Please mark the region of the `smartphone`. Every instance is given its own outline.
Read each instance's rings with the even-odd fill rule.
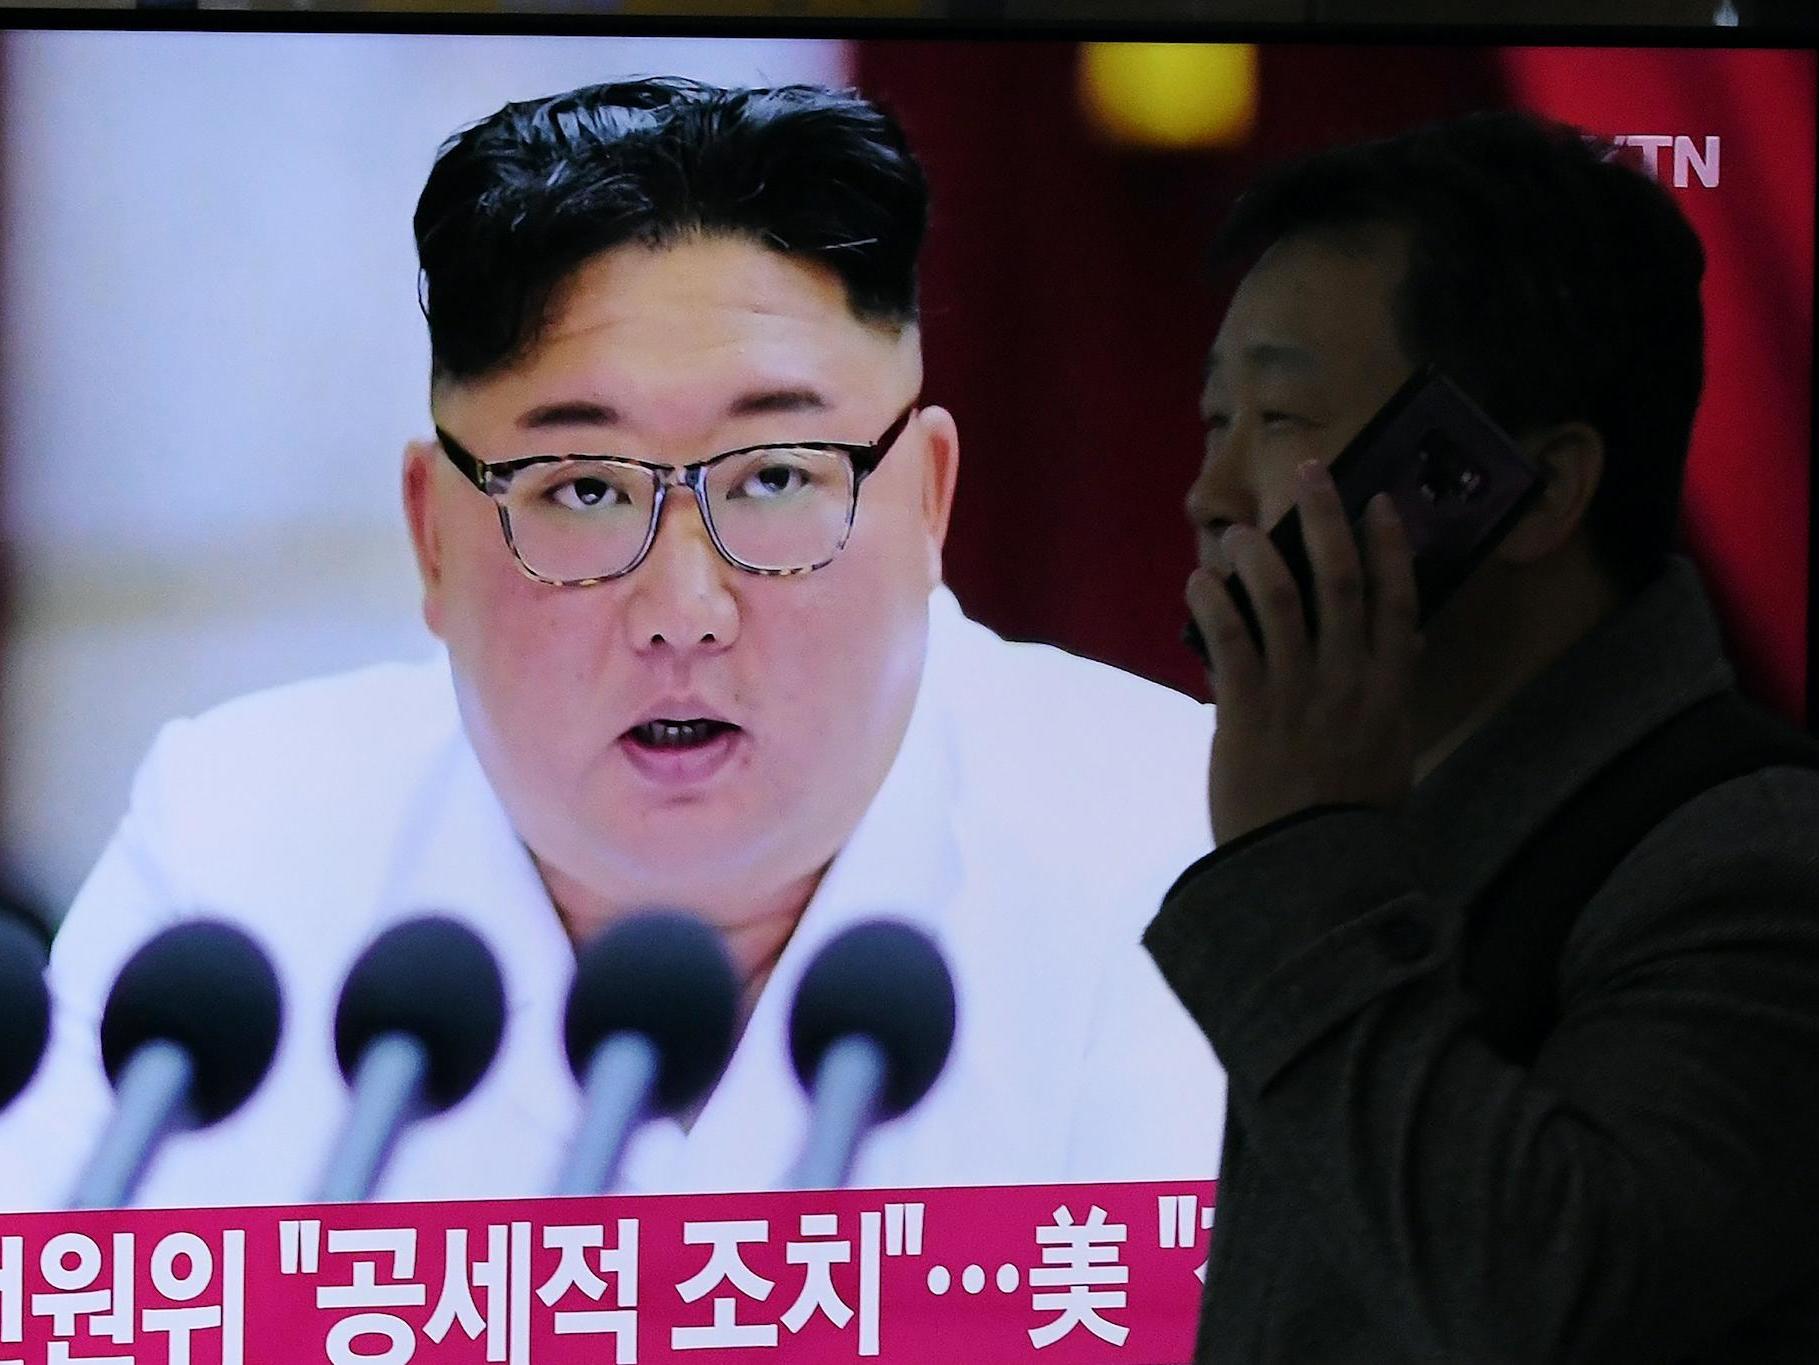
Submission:
[[[1330,470],[1347,518],[1356,534],[1368,503],[1378,493],[1389,493],[1400,516],[1413,552],[1419,623],[1425,623],[1526,511],[1542,487],[1542,475],[1509,435],[1447,377],[1431,366],[1418,370],[1380,409],[1334,461]],[[1300,590],[1311,634],[1318,628],[1312,570],[1301,531],[1298,509],[1291,508],[1269,534]],[[1263,648],[1261,630],[1245,587],[1234,573],[1224,583],[1259,650]],[[1203,637],[1191,619],[1184,638],[1205,665],[1211,666]]]

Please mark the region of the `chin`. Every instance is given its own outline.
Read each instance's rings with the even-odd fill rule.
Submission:
[[[619,886],[672,901],[688,897],[717,903],[762,892],[789,879],[780,866],[794,862],[776,842],[777,822],[750,811],[734,811],[707,801],[675,802],[646,812],[634,823],[603,815],[593,831],[610,830],[614,847],[598,850],[593,860],[601,889]],[[587,840],[591,831],[577,831],[577,838]]]

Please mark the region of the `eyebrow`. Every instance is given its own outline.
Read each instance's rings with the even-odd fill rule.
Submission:
[[[532,408],[517,419],[517,426],[523,430],[536,430],[565,426],[611,427],[620,424],[621,414],[612,406],[591,400],[561,400]],[[756,389],[739,394],[724,409],[724,416],[737,417],[775,413],[817,412],[827,410],[831,405],[827,397],[817,390],[802,386],[772,389]]]
[[[1240,358],[1253,368],[1267,370],[1274,369],[1300,374],[1310,374],[1319,370],[1319,362],[1314,353],[1306,348],[1286,343],[1258,342],[1244,347],[1240,353]],[[1201,374],[1203,388],[1226,359],[1216,348],[1209,352]]]

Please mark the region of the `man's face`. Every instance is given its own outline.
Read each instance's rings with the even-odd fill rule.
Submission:
[[[1214,343],[1200,406],[1206,433],[1202,467],[1187,496],[1187,513],[1196,530],[1200,564],[1222,574],[1232,571],[1217,545],[1219,533],[1233,522],[1270,529],[1294,504],[1298,466],[1311,459],[1328,465],[1415,369],[1397,342],[1392,304],[1407,252],[1398,237],[1385,230],[1342,245],[1311,237],[1289,238],[1274,245],[1241,282]]]
[[[425,619],[449,647],[464,722],[486,773],[549,880],[621,904],[670,903],[726,918],[823,868],[850,833],[896,755],[918,685],[957,458],[951,422],[939,409],[921,410],[861,489],[849,543],[827,566],[809,574],[762,578],[720,558],[686,489],[671,489],[649,557],[627,576],[586,587],[555,587],[524,576],[505,544],[492,501],[464,480],[434,446],[413,446],[406,459],[405,496],[425,588]],[[555,294],[549,327],[528,356],[496,375],[438,388],[437,423],[489,463],[532,454],[604,454],[678,466],[751,444],[796,441],[873,441],[917,394],[921,376],[917,333],[857,321],[834,273],[743,241],[705,237],[658,249],[625,245],[588,261]],[[654,743],[653,721],[715,721],[681,749]]]

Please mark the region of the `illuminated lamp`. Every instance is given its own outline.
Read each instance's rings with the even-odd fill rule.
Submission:
[[[1244,144],[1256,123],[1258,101],[1258,58],[1255,46],[1244,44],[1146,43],[1086,43],[1081,50],[1078,85],[1087,121],[1114,143],[1157,149],[1230,148]]]

